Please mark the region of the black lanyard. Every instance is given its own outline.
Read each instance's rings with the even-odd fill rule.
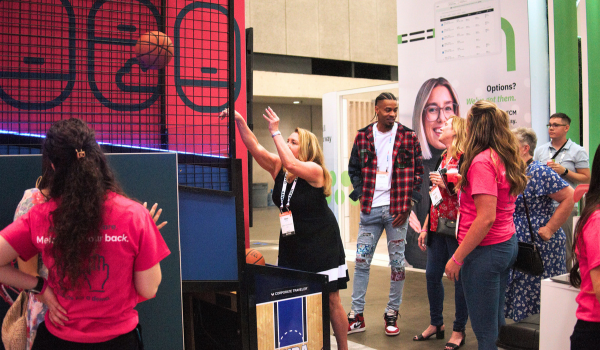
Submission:
[[[556,152],[551,158],[552,159],[556,159],[556,157],[563,149],[568,142],[568,139]]]

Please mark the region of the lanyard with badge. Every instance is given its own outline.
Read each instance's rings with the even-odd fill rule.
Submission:
[[[561,153],[568,142],[568,139],[554,154],[553,156],[550,149],[549,151],[549,155],[550,159],[554,162],[556,162],[556,157]],[[559,165],[562,161],[565,155],[565,153],[562,153],[561,158],[558,163]]]
[[[443,199],[439,186],[435,185],[434,184],[429,192],[429,193],[432,205],[437,208],[443,201]],[[441,164],[435,172],[441,176],[441,168],[442,169]],[[451,158],[450,158],[445,165],[444,168],[445,169],[447,168],[451,160]]]
[[[398,126],[395,122],[389,137],[389,149],[386,156],[386,166],[385,171],[379,171],[380,167],[378,158],[378,170],[376,173],[376,181],[375,190],[385,191],[389,190],[390,186],[389,172],[390,166],[390,159],[392,158],[393,150],[393,140],[395,140],[396,133]],[[373,135],[375,145],[377,144],[376,139],[377,132],[374,130]],[[377,127],[377,123],[373,126],[373,130]]]
[[[287,205],[286,203],[285,207],[287,211],[284,213],[284,202],[286,189],[288,184],[287,179],[288,174],[286,170],[283,183],[281,195],[280,214],[280,220],[282,236],[287,237],[295,234],[295,232],[292,213],[289,209],[290,201],[294,191],[298,178],[298,177],[295,178],[292,184],[288,198]]]

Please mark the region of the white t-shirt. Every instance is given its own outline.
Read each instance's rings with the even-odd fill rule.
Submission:
[[[393,166],[393,149],[395,138],[397,132],[398,124],[394,123],[392,130],[382,133],[377,128],[377,123],[374,123],[373,130],[374,143],[377,159],[377,172],[388,172],[387,186],[385,190],[379,190],[376,188],[373,195],[372,208],[388,205],[390,204],[390,194]]]

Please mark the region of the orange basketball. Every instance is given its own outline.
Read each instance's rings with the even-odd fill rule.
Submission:
[[[172,40],[166,35],[159,31],[152,31],[141,35],[134,48],[134,51],[137,57],[139,63],[143,68],[155,70],[164,68],[174,56],[174,50]]]
[[[265,260],[263,256],[260,252],[255,249],[251,248],[247,248],[249,249],[246,249],[246,263],[248,264],[261,265],[265,266]]]

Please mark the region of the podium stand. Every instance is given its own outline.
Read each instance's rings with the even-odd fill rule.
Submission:
[[[248,302],[248,321],[250,340],[250,349],[255,350],[288,349],[292,350],[323,349],[330,349],[329,306],[328,293],[323,291],[328,281],[326,276],[270,266],[247,265],[244,271],[244,281],[243,285]]]

